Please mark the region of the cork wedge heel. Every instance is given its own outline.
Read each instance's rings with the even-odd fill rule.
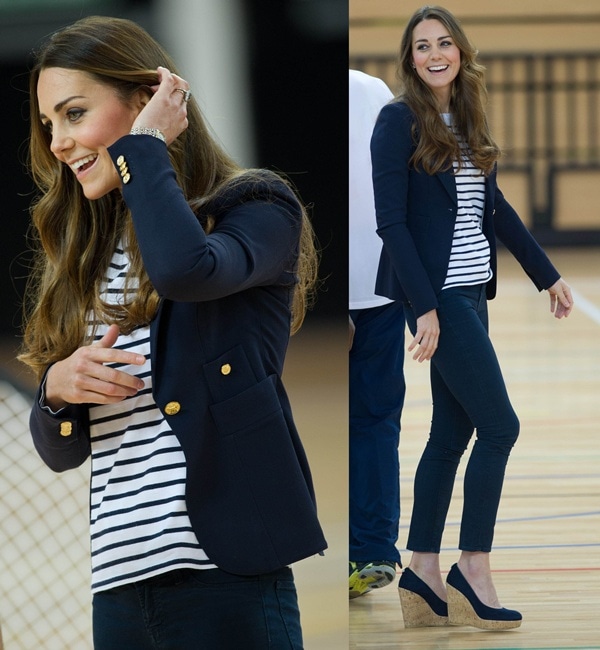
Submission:
[[[448,613],[447,604],[435,594],[427,584],[406,567],[399,581],[398,590],[405,628],[424,627],[438,627],[448,625]]]
[[[467,625],[488,630],[501,630],[517,628],[522,624],[522,616],[519,611],[502,608],[492,608],[482,603],[460,571],[455,563],[447,576],[447,589],[449,624],[454,625]]]

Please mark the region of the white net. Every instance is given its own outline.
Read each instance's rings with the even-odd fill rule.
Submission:
[[[31,398],[18,390],[8,382],[0,379],[0,622],[5,650],[85,650],[91,648],[91,604],[88,517],[89,465],[57,475],[44,465],[34,450],[28,427]]]

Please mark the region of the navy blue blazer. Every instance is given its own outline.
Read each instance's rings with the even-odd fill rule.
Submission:
[[[300,207],[293,193],[275,177],[242,182],[202,209],[201,219],[210,213],[217,219],[215,230],[207,237],[179,187],[165,145],[153,136],[125,136],[108,149],[114,163],[127,168],[129,178],[123,186],[123,196],[131,211],[145,267],[161,299],[157,315],[151,323],[153,397],[181,443],[187,462],[187,507],[192,526],[207,557],[225,571],[249,575],[268,572],[322,551],[327,546],[317,517],[311,474],[281,378],[290,325],[290,301],[294,286],[301,218]],[[80,465],[90,453],[87,405],[70,405],[55,416],[39,406],[40,392],[32,410],[31,427],[34,443],[43,460],[57,472]],[[174,401],[180,406],[177,414],[165,407]]]
[[[376,294],[410,303],[417,318],[438,306],[437,296],[442,289],[447,274],[457,210],[457,197],[455,180],[452,170],[432,175],[408,165],[416,146],[411,130],[415,119],[407,104],[395,101],[383,107],[377,120],[371,142],[374,190],[378,233],[384,242],[376,282]],[[539,290],[547,289],[559,279],[559,274],[503,195],[496,182],[496,167],[485,180],[485,204],[482,229],[490,245],[492,277],[485,288],[489,300],[495,296],[497,271],[496,248],[496,236],[516,258]]]

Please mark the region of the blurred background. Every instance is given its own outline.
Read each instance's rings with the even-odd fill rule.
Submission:
[[[347,396],[346,392],[347,230],[347,3],[343,0],[0,0],[0,83],[4,123],[1,156],[3,243],[0,259],[0,473],[0,625],[6,649],[90,649],[89,547],[87,526],[88,466],[58,476],[42,465],[32,448],[27,423],[33,386],[31,377],[14,359],[18,346],[28,258],[26,237],[33,186],[25,168],[28,127],[28,70],[32,51],[51,32],[86,15],[101,14],[133,19],[149,31],[173,56],[219,140],[241,165],[267,168],[286,174],[308,207],[322,251],[321,276],[323,282],[316,305],[308,315],[303,330],[292,338],[284,377],[313,471],[321,518],[330,547],[324,558],[310,558],[295,567],[307,649],[347,648],[346,543],[347,509]]]

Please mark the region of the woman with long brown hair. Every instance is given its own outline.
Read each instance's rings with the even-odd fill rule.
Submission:
[[[538,289],[549,292],[551,310],[558,319],[569,315],[573,305],[570,289],[505,199],[496,182],[496,163],[501,153],[489,130],[485,113],[486,94],[482,66],[477,63],[476,53],[455,16],[440,6],[425,6],[412,15],[402,37],[398,69],[402,89],[399,96],[381,110],[371,143],[378,232],[383,240],[376,293],[403,302],[408,325],[414,337],[408,348],[419,362],[430,360],[433,413],[429,438],[417,469],[414,488],[414,501],[407,548],[414,552],[398,583],[405,626],[467,624],[486,629],[508,629],[521,625],[521,613],[501,607],[491,577],[490,554],[506,464],[519,432],[519,421],[511,405],[496,355],[488,335],[487,301],[496,295],[496,235],[519,261]],[[476,429],[476,438],[466,467],[459,547],[462,553],[443,583],[438,556],[458,465]]]
[[[302,641],[294,583],[289,564],[323,550],[326,546],[316,514],[311,476],[281,378],[289,335],[300,326],[316,278],[316,255],[312,231],[304,210],[290,187],[270,171],[241,169],[212,139],[186,82],[162,47],[134,22],[91,16],[59,31],[39,50],[31,76],[30,168],[40,192],[31,210],[38,251],[21,359],[36,371],[41,385],[30,417],[34,443],[43,460],[56,472],[78,466],[91,454],[91,493],[90,506],[94,642],[96,648],[206,647],[211,648],[300,648]]]

